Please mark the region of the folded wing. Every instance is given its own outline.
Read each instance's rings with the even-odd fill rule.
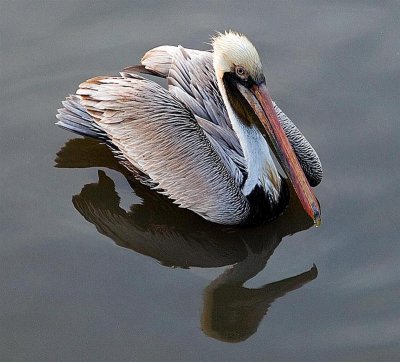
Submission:
[[[132,75],[128,77],[97,77],[83,83],[77,92],[81,104],[93,118],[93,122],[102,130],[127,160],[144,173],[156,184],[155,189],[173,199],[178,205],[189,209],[214,222],[225,224],[236,224],[245,219],[249,211],[248,203],[234,179],[189,109],[162,87],[137,75]]]
[[[246,176],[246,165],[241,147],[236,135],[231,126],[227,112],[217,85],[213,64],[213,57],[211,52],[183,48],[182,46],[160,46],[148,51],[142,59],[142,65],[125,68],[125,72],[143,72],[166,78],[169,91],[186,105],[192,111],[200,125],[213,143],[217,143],[221,149],[222,157],[225,157],[225,161],[233,171],[240,184]],[[284,130],[312,187],[319,184],[322,178],[322,167],[318,156],[314,149],[292,121],[287,117],[275,103],[275,109]]]

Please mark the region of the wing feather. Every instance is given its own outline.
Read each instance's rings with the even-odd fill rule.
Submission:
[[[235,155],[231,162],[227,162],[227,167],[231,169],[231,174],[237,174],[238,170],[244,170],[241,165],[245,165],[242,150],[236,135],[232,129],[227,112],[218,88],[212,61],[212,53],[208,52],[172,46],[160,46],[147,52],[141,62],[147,71],[167,79],[170,92],[190,108],[193,114],[218,126],[213,128],[204,127],[207,123],[200,123],[207,134],[220,144],[220,152],[224,152],[224,160],[228,159],[231,155]],[[317,154],[314,149],[292,121],[275,105],[279,120],[288,138],[311,185],[315,186],[320,183],[323,175],[321,163]],[[220,128],[226,131],[221,138]]]
[[[194,117],[192,112],[163,88],[155,83],[138,76],[126,77],[111,77],[95,78],[82,83],[77,93],[81,98],[81,103],[88,111],[99,128],[103,130],[122,153],[125,158],[150,177],[158,191],[173,199],[180,206],[191,210],[211,221],[223,224],[237,224],[245,219],[249,211],[248,203],[234,179]]]

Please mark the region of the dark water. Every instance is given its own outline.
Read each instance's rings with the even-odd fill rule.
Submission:
[[[0,6],[0,160],[1,164],[0,261],[0,360],[142,360],[361,361],[397,361],[400,357],[400,281],[399,206],[400,12],[399,2],[357,1],[230,2],[86,1],[1,1]],[[82,81],[95,75],[114,74],[125,66],[136,63],[147,49],[164,43],[204,49],[211,33],[230,28],[246,33],[259,49],[273,97],[315,146],[323,162],[325,177],[316,192],[323,208],[323,225],[317,229],[311,226],[294,199],[287,213],[273,224],[253,229],[234,229],[215,226],[173,206],[128,178],[103,145],[76,137],[53,126],[60,101]]]

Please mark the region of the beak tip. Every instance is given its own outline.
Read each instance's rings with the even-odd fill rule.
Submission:
[[[314,223],[316,227],[319,227],[321,224],[321,213],[319,207],[314,203],[312,203],[313,217]]]

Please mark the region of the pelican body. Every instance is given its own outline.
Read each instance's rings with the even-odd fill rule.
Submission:
[[[213,51],[202,51],[172,46],[161,46],[146,52],[140,64],[126,68],[117,76],[92,78],[81,84],[75,95],[67,97],[57,115],[59,126],[81,135],[97,138],[106,143],[120,160],[140,181],[167,196],[181,207],[186,208],[212,222],[228,225],[252,225],[270,221],[279,216],[287,207],[289,199],[289,188],[286,180],[279,173],[272,157],[273,153],[284,170],[306,213],[319,225],[320,219],[319,204],[311,188],[322,180],[322,168],[318,155],[299,130],[272,100],[268,92],[260,58],[255,48],[245,36],[232,32],[216,35],[212,40]],[[150,74],[167,79],[168,89],[164,88],[138,74]]]

